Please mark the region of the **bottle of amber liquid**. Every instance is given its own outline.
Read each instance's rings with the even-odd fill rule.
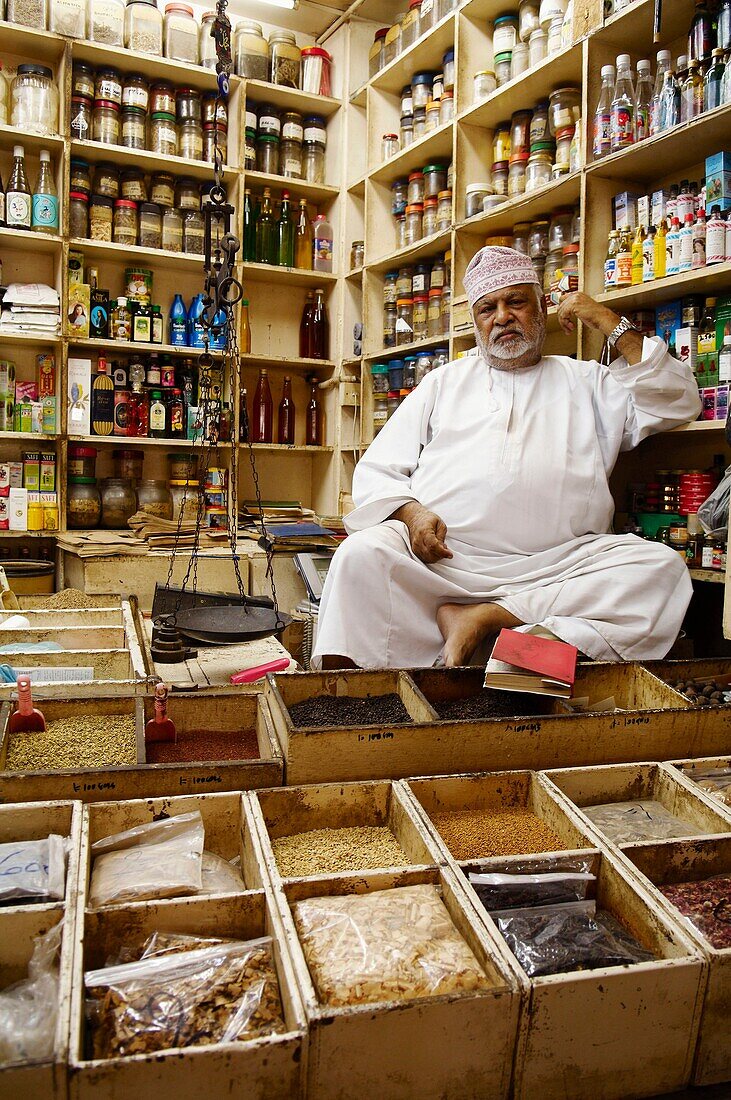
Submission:
[[[251,333],[249,313],[249,303],[247,299],[243,299],[241,303],[241,326],[240,349],[241,354],[249,354],[251,351]]]
[[[314,293],[308,290],[300,324],[299,352],[300,358],[313,358],[313,328],[314,306]]]
[[[273,443],[273,400],[269,383],[267,370],[260,370],[253,401],[251,432],[251,439],[253,443]]]
[[[278,410],[278,443],[284,445],[293,445],[295,441],[295,423],[296,411],[292,396],[291,377],[285,376],[281,401]]]
[[[316,288],[312,322],[311,357],[315,359],[324,360],[328,359],[329,341],[329,324],[326,307],[324,301],[324,290]]]
[[[108,436],[112,434],[114,427],[114,384],[109,372],[106,359],[100,355],[98,359],[97,372],[92,382],[91,409],[92,432],[96,435]]]
[[[307,200],[302,199],[299,203],[299,212],[297,218],[295,234],[294,267],[310,271],[313,267],[313,233],[307,210]]]
[[[316,380],[310,383],[310,395],[306,413],[306,446],[320,446],[322,438],[322,419],[321,408],[318,399],[318,386]]]

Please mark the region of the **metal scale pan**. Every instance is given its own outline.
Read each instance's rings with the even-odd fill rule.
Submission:
[[[235,644],[278,634],[293,620],[291,616],[277,612],[271,607],[250,604],[245,606],[198,607],[179,612],[177,619],[177,626],[181,634],[194,641],[211,645],[222,645]]]

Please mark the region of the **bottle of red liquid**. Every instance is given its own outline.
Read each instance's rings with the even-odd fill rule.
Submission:
[[[253,443],[271,443],[273,439],[273,400],[269,383],[267,370],[260,370],[253,401],[251,429],[251,438]]]
[[[284,380],[282,396],[278,412],[278,444],[292,445],[295,443],[295,423],[296,411],[292,396],[292,389],[291,378],[286,376]]]
[[[318,392],[317,381],[312,381],[311,385],[309,402],[307,407],[306,416],[306,446],[320,446],[322,438],[322,418],[321,409],[318,399]]]
[[[309,290],[306,298],[306,302],[303,310],[300,327],[299,354],[301,358],[313,358],[313,338],[312,329],[314,310],[314,294]]]
[[[326,307],[324,301],[324,291],[316,288],[312,325],[311,358],[322,360],[328,360],[329,340],[329,324]]]

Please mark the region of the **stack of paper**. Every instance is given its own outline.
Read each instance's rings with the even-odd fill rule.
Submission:
[[[7,289],[2,304],[2,312],[0,316],[0,334],[5,335],[30,334],[34,335],[57,336],[60,330],[60,298],[58,292],[48,285],[34,283],[28,284],[12,283]]]

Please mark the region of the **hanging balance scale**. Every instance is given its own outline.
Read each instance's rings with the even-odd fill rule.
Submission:
[[[198,359],[199,381],[198,421],[193,447],[200,455],[196,516],[189,562],[180,588],[171,585],[176,555],[179,549],[188,493],[187,484],[181,502],[165,587],[157,586],[153,608],[153,657],[164,662],[181,661],[194,654],[180,639],[211,645],[226,645],[280,634],[292,619],[279,611],[273,572],[273,545],[265,529],[258,473],[251,441],[247,443],[258,512],[259,533],[258,544],[267,556],[267,575],[272,599],[247,597],[242,580],[237,542],[238,524],[238,441],[232,437],[227,526],[227,537],[239,595],[197,592],[197,574],[205,507],[205,490],[219,442],[219,416],[222,406],[224,380],[229,376],[232,396],[239,396],[241,385],[241,363],[238,345],[235,310],[243,296],[243,288],[233,269],[241,243],[230,227],[236,209],[229,203],[223,183],[223,155],[215,140],[212,189],[202,206],[205,222],[203,311],[199,319],[204,331],[204,349]],[[227,102],[232,65],[230,22],[226,13],[229,0],[218,0],[212,32],[218,57],[216,110]],[[223,336],[223,351],[215,357],[210,353],[211,343]],[[241,415],[247,418],[246,406],[241,405]]]

